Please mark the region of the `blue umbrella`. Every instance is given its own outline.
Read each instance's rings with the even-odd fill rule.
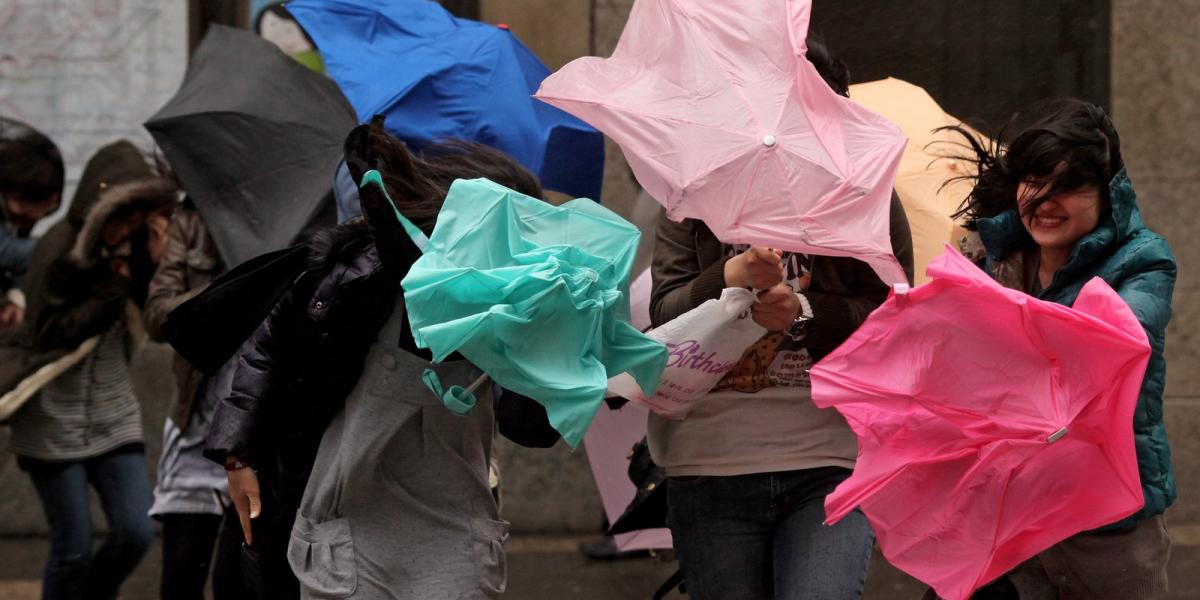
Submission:
[[[531,96],[551,71],[507,29],[452,16],[437,3],[423,0],[384,2],[364,0],[294,0],[287,7],[312,38],[322,54],[328,74],[339,84],[363,123],[377,114],[385,116],[385,129],[418,149],[433,140],[456,138],[475,141],[506,152],[539,177],[543,186],[575,197],[599,198],[603,171],[604,149],[603,134],[576,118]]]

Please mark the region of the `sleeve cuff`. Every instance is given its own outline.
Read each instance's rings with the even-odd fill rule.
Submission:
[[[708,300],[720,298],[722,291],[727,287],[724,278],[724,267],[729,258],[725,258],[704,269],[691,283],[690,298],[693,306],[698,306]]]

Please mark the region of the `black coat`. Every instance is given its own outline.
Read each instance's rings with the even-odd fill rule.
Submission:
[[[409,244],[403,269],[385,269],[362,221],[354,221],[318,236],[310,245],[307,264],[254,332],[248,348],[241,354],[231,393],[219,406],[207,439],[206,456],[221,463],[230,454],[259,465],[279,455],[290,464],[292,458],[310,466],[323,431],[359,379],[367,351],[390,316],[402,279],[420,251]],[[497,403],[497,419],[501,433],[520,445],[545,448],[557,442],[558,434],[550,427],[542,406],[522,396],[506,392]],[[218,346],[223,334],[212,330],[213,322],[206,319],[206,335],[196,342],[178,339],[183,326],[173,313],[167,327],[169,340],[187,357],[195,356],[195,343]],[[297,265],[294,251],[275,254],[270,277],[278,280],[293,275],[279,264]],[[229,279],[254,279],[238,268],[213,284],[213,292],[223,295],[226,306],[235,297],[223,284]],[[396,345],[413,354],[431,360],[430,352],[416,348],[407,324]],[[180,307],[180,312],[194,311],[212,299],[208,291]],[[265,306],[255,303],[236,319],[243,325]],[[260,291],[279,287],[261,280],[253,283]],[[198,357],[199,364],[214,364],[220,361]]]

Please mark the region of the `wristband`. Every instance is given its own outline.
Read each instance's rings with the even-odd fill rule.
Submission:
[[[231,462],[227,462],[223,465],[226,471],[235,471],[251,467],[251,464],[240,459],[235,459]]]

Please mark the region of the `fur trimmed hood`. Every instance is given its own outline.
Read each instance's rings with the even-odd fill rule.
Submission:
[[[147,212],[158,212],[168,210],[177,202],[178,187],[172,180],[157,176],[152,176],[114,185],[100,184],[101,188],[95,201],[84,215],[74,242],[68,256],[71,261],[82,267],[92,266],[98,257],[96,252],[105,226],[112,216],[126,209],[138,209]]]

